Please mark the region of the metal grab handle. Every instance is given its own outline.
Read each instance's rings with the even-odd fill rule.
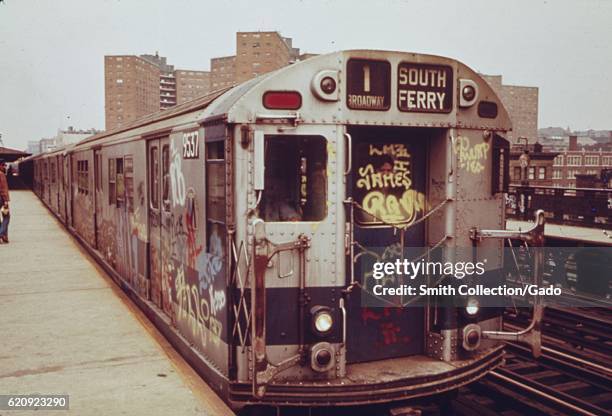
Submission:
[[[344,133],[344,137],[345,137],[347,141],[347,145],[346,149],[347,153],[347,164],[346,169],[344,172],[345,176],[349,175],[352,169],[352,136],[348,133]]]
[[[253,241],[253,265],[250,273],[251,301],[251,330],[252,392],[253,396],[260,399],[264,397],[268,384],[277,374],[297,364],[303,360],[305,349],[303,340],[301,338],[298,353],[278,363],[272,363],[267,357],[266,330],[266,317],[267,307],[265,274],[270,259],[283,251],[298,250],[300,259],[300,296],[304,298],[305,286],[305,265],[306,261],[305,250],[310,247],[310,238],[301,233],[296,240],[279,244],[272,244],[273,248],[269,250],[270,242],[265,234],[264,223],[259,217],[253,223],[255,234]],[[304,308],[306,304],[303,301],[300,305],[300,315],[299,320],[301,326],[304,321]],[[300,327],[298,332],[303,338],[304,328]]]
[[[541,295],[535,293],[534,300],[532,318],[530,323],[525,329],[516,332],[496,331],[482,331],[482,335],[483,339],[505,340],[522,342],[531,346],[533,356],[537,358],[541,355],[541,322],[543,318],[543,307],[541,303]],[[540,209],[535,212],[535,223],[533,227],[526,231],[490,230],[479,230],[473,227],[470,231],[470,237],[475,243],[485,238],[519,239],[523,241],[531,243],[534,247],[539,247],[543,246],[544,240],[544,230],[545,220],[544,211]],[[544,263],[544,253],[540,250],[536,250],[534,257],[534,284],[539,287],[542,283]]]

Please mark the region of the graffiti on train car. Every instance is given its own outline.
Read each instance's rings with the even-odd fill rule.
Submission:
[[[200,345],[205,346],[211,343],[218,345],[221,339],[223,325],[221,320],[217,316],[218,312],[225,306],[225,295],[223,291],[214,291],[212,287],[207,291],[202,291],[197,283],[187,281],[188,276],[184,269],[183,265],[179,265],[176,270],[175,286],[176,290],[177,320],[180,326],[185,325],[188,329],[188,335],[193,341],[197,341]]]
[[[182,169],[182,155],[177,147],[174,140],[170,140],[170,176],[172,195],[172,203],[175,208],[177,205],[184,206],[186,195],[186,189],[185,180]]]
[[[409,344],[412,339],[403,332],[401,326],[394,320],[394,316],[403,316],[403,311],[399,308],[371,308],[365,307],[361,309],[361,318],[364,325],[369,323],[369,321],[379,327],[380,331],[380,339],[376,342],[380,346],[386,346],[396,344]]]
[[[425,212],[425,195],[414,188],[411,169],[412,161],[410,152],[404,143],[391,143],[379,145],[368,143],[365,155],[361,152],[360,163],[357,168],[356,193],[356,198],[365,212],[358,216],[359,223],[371,224],[383,222],[393,224],[409,224],[415,221],[419,213]]]
[[[197,239],[197,204],[196,193],[193,188],[189,188],[187,192],[185,220],[186,235],[187,257],[187,265],[190,267],[195,268],[196,262],[203,249],[202,244],[198,244]]]
[[[484,142],[471,145],[469,138],[460,135],[456,140],[454,151],[458,158],[459,167],[471,173],[477,174],[483,171],[485,167],[484,163],[487,159],[490,146]]]

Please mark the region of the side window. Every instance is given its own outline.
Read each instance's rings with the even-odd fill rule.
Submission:
[[[224,140],[206,143],[206,220],[207,218],[206,229],[207,241],[206,248],[207,252],[216,256],[221,256],[224,249],[225,241],[225,222],[226,218],[225,205],[225,153]]]
[[[111,158],[108,162],[108,170],[109,192],[109,205],[116,204],[116,166],[115,159]]]
[[[259,215],[265,221],[273,222],[310,221],[322,221],[327,215],[327,150],[325,137],[317,136],[266,136],[265,187],[259,209]]]
[[[126,155],[124,159],[124,172],[125,192],[127,204],[129,212],[134,212],[134,182],[133,175],[134,177],[133,161],[133,157],[130,155]]]
[[[96,156],[96,165],[95,188],[98,192],[102,190],[102,156],[100,152],[101,151],[97,151]]]
[[[87,195],[89,190],[88,173],[88,162],[89,161],[85,160],[83,162],[83,186],[84,194],[86,194]]]
[[[171,206],[170,199],[170,162],[169,145],[164,145],[162,148],[162,193],[163,209],[166,211],[170,211]]]
[[[88,194],[88,160],[81,160],[77,162],[77,192],[84,194]]]
[[[150,148],[150,160],[149,158],[150,166],[150,176],[149,180],[150,186],[150,205],[152,208],[159,209],[159,150],[156,146]]]
[[[116,199],[117,207],[123,206],[125,198],[124,172],[123,157],[115,159],[116,171]]]

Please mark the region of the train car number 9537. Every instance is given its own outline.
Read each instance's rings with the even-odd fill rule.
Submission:
[[[199,158],[199,138],[197,130],[192,132],[186,133],[183,134],[183,159],[195,159]]]

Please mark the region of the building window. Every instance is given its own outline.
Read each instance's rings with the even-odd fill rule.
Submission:
[[[568,155],[567,158],[567,165],[572,166],[580,166],[581,164],[581,162],[582,156],[578,155]]]
[[[562,166],[564,163],[564,156],[562,155],[558,155],[560,156],[555,157],[554,162],[553,161],[554,166]]]
[[[602,165],[604,166],[608,166],[612,165],[612,156],[602,156]]]
[[[592,166],[597,166],[599,163],[599,156],[595,155],[591,155],[589,156],[585,156],[585,165]]]
[[[521,180],[521,167],[514,167],[514,173],[513,171],[514,180],[519,181]]]
[[[116,82],[118,84],[123,84],[123,79],[117,79]]]
[[[528,170],[528,179],[530,180],[534,180],[535,178],[535,167],[529,167]]]
[[[575,175],[579,173],[579,171],[575,169],[571,169],[567,171],[567,179],[575,179]]]
[[[538,179],[541,180],[545,180],[546,178],[546,167],[538,167]]]
[[[553,172],[553,179],[562,179],[562,170],[560,169],[554,169]]]

